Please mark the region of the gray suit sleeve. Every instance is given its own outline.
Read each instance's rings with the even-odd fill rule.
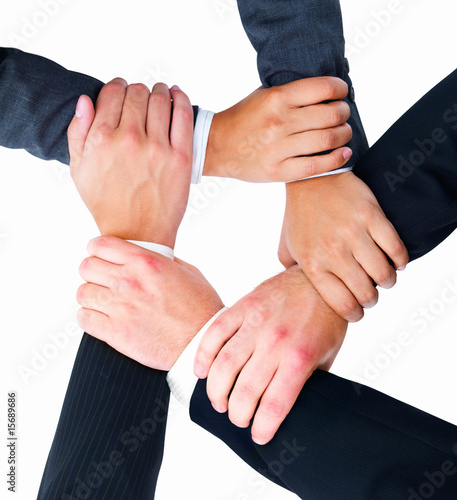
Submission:
[[[354,152],[347,166],[353,166],[369,148],[360,117],[355,102],[354,90],[349,75],[349,66],[345,56],[345,45],[341,10],[339,0],[238,0],[238,6],[244,28],[258,55],[258,67],[262,84],[266,87],[282,85],[303,78],[323,76],[333,76],[341,78],[348,84],[349,92],[346,102],[351,106],[351,117],[348,122],[353,130],[353,138],[348,145]]]
[[[67,129],[74,115],[77,101],[82,94],[88,95],[94,102],[104,84],[99,80],[83,74],[71,71],[43,57],[23,52],[17,49],[7,48],[0,48],[0,145],[12,149],[24,149],[36,157],[46,160],[55,160],[69,165],[69,157],[67,137]],[[194,116],[199,108],[194,107]]]

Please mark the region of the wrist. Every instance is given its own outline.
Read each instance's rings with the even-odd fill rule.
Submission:
[[[131,227],[123,229],[116,225],[111,226],[98,224],[98,226],[101,236],[110,236],[117,237],[121,239],[129,241],[130,240],[155,243],[169,248],[174,249],[176,240],[176,235],[173,231],[155,230],[144,227],[136,229]]]
[[[228,116],[230,109],[215,114],[213,118],[209,134],[205,161],[203,171],[203,176],[224,177],[235,177],[233,171],[236,166],[234,163],[234,157],[231,144],[228,142],[231,135],[231,131],[227,130]]]

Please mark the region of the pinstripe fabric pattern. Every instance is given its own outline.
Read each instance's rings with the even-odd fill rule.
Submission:
[[[46,466],[38,496],[39,500],[78,500],[82,499],[113,500],[129,500],[152,499],[162,459],[169,398],[169,390],[166,381],[166,373],[149,369],[118,353],[106,344],[85,334],[78,352],[55,436]]]

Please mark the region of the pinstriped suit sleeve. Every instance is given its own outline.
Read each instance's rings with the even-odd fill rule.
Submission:
[[[169,391],[166,379],[166,373],[150,369],[120,354],[103,342],[84,334],[76,359],[57,429],[44,472],[37,500],[77,500],[82,499],[113,500],[153,499],[159,470],[162,462],[169,398]]]

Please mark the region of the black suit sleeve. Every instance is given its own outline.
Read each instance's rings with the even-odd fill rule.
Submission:
[[[294,407],[272,441],[265,446],[257,446],[250,438],[250,429],[239,429],[229,422],[227,415],[215,412],[206,394],[206,380],[198,383],[191,402],[191,419],[222,440],[246,462],[261,474],[306,500],[416,500],[423,497],[414,496],[432,476],[438,485],[434,499],[454,500],[457,489],[457,427],[367,387],[319,370],[310,377]]]
[[[74,115],[77,102],[81,94],[86,94],[95,102],[100,91],[104,84],[95,78],[71,71],[43,57],[23,52],[17,49],[7,48],[0,48],[0,146],[13,149],[24,149],[36,157],[46,160],[55,160],[69,165],[69,155],[67,137],[67,129]],[[195,119],[199,109],[194,106]]]
[[[339,77],[348,84],[349,92],[346,101],[351,109],[351,117],[348,122],[353,130],[353,138],[348,145],[353,151],[353,155],[346,166],[353,166],[369,148],[354,97],[354,91],[349,74],[349,66],[345,56],[345,45],[341,10],[339,0],[238,0],[238,6],[244,28],[258,55],[258,68],[262,84],[267,87],[281,85],[303,78],[325,76]]]
[[[163,455],[169,396],[166,373],[150,369],[120,354],[103,342],[84,334],[76,359],[55,435],[41,483],[38,500],[110,499],[121,500],[153,499]]]

